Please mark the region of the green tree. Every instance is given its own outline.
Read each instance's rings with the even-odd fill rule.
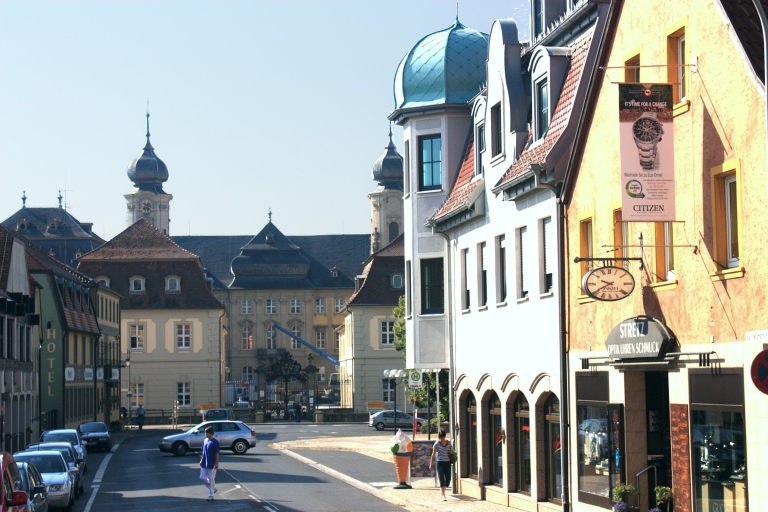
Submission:
[[[394,328],[395,340],[394,347],[397,351],[402,352],[404,361],[406,357],[406,335],[405,312],[405,296],[403,295],[398,298],[398,305],[393,310],[393,315],[397,320],[395,323]]]

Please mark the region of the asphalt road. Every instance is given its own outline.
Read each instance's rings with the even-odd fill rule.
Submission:
[[[362,424],[321,425],[303,424],[263,424],[257,426],[258,445],[242,457],[223,450],[216,480],[219,491],[214,502],[206,502],[206,489],[199,480],[199,453],[192,452],[182,457],[161,453],[156,446],[160,438],[175,431],[146,430],[129,433],[111,453],[89,453],[86,477],[86,491],[75,503],[74,512],[191,511],[217,509],[229,511],[313,511],[324,512],[357,511],[384,512],[404,510],[300,461],[268,447],[271,442],[317,437],[374,435],[381,436],[383,442],[392,436],[392,431],[378,432]],[[390,464],[360,454],[304,451],[300,455],[367,484],[394,480],[394,470]]]

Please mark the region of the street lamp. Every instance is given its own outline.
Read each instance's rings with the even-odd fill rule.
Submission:
[[[128,419],[129,425],[132,424],[132,389],[131,385],[130,356],[130,348],[126,355],[125,365],[128,369],[129,383],[128,391],[127,395],[128,399]]]
[[[397,430],[397,397],[396,386],[402,382],[406,375],[406,372],[403,370],[396,370],[384,370],[383,374],[385,378],[387,378],[394,383],[394,428],[396,432]]]

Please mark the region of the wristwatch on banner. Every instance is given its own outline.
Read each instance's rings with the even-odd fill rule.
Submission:
[[[632,128],[634,140],[638,148],[640,164],[643,169],[652,169],[657,155],[657,145],[662,140],[663,128],[661,123],[656,117],[656,112],[644,112],[641,117],[634,122]]]

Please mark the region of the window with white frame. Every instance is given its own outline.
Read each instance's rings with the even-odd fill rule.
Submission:
[[[335,344],[335,348],[338,350],[340,347],[340,334],[339,332],[335,332],[334,334]]]
[[[555,250],[556,252],[555,231],[551,217],[548,217],[541,220],[541,227],[540,231],[541,241],[541,293],[547,293],[552,291],[553,287],[553,269],[556,262]]]
[[[242,366],[242,381],[247,382],[254,380],[253,378],[254,374],[254,370],[253,367],[248,366],[244,366],[243,368]]]
[[[419,178],[419,190],[423,191],[434,190],[440,190],[442,187],[442,160],[441,137],[438,133],[438,135],[419,137],[419,165],[420,169]]]
[[[180,407],[186,407],[191,406],[191,383],[177,383],[177,402]]]
[[[245,315],[246,314],[252,314],[253,312],[253,303],[251,299],[244,299],[242,300],[241,301],[241,314]]]
[[[686,99],[686,44],[685,34],[684,33],[677,38],[677,61],[678,67],[677,74],[679,83],[678,86],[678,102],[683,101]]]
[[[274,326],[267,327],[266,336],[266,349],[273,350],[277,348],[276,346],[277,334]]]
[[[326,332],[323,330],[317,330],[316,333],[316,348],[323,349],[325,348],[326,344]]]
[[[518,236],[518,249],[517,254],[518,258],[518,298],[526,298],[528,295],[528,289],[529,283],[527,283],[526,274],[528,271],[526,258],[525,257],[527,249],[527,227],[522,227],[517,230]]]
[[[291,299],[290,302],[290,313],[293,314],[300,314],[301,312],[301,300],[299,299]]]
[[[549,105],[548,82],[547,80],[541,80],[536,85],[536,121],[537,125],[536,136],[536,140],[543,138],[549,126]]]
[[[129,324],[129,328],[130,348],[133,350],[143,350],[145,346],[145,324],[131,323],[133,324]]]
[[[495,157],[503,152],[503,134],[502,115],[501,104],[499,103],[491,107],[491,157]]]
[[[300,348],[300,345],[299,341],[294,338],[291,338],[290,347],[291,349],[295,350]],[[291,330],[293,335],[300,338],[301,336],[301,331],[299,327],[300,326],[293,326]]]
[[[497,273],[498,278],[497,287],[497,302],[502,303],[506,301],[507,293],[507,276],[506,253],[506,246],[505,235],[496,236],[496,252],[498,272]]]
[[[145,291],[145,279],[140,276],[135,276],[130,279],[130,293],[141,293]]]
[[[324,314],[325,312],[325,299],[316,299],[315,302],[315,313],[318,314]]]
[[[96,278],[96,280],[99,284],[103,286],[108,287],[110,286],[110,278],[109,278],[105,276],[100,276]]]
[[[251,350],[253,347],[253,336],[252,331],[250,326],[246,325],[243,329],[241,334],[242,348],[244,350]]]
[[[481,242],[478,246],[478,260],[479,294],[478,299],[480,308],[487,305],[487,293],[488,289],[487,280],[487,269],[489,264],[487,254],[487,246],[485,242]]]
[[[476,126],[475,155],[475,175],[481,175],[483,171],[482,164],[482,154],[485,150],[485,125],[486,124],[482,123]]]
[[[392,288],[395,289],[399,289],[403,288],[403,276],[399,274],[396,274],[392,276]]]
[[[166,278],[166,292],[180,292],[180,279],[176,276],[170,276]]]
[[[277,301],[274,299],[267,299],[265,302],[265,313],[268,314],[276,314],[277,312]]]
[[[533,0],[533,4],[532,6],[533,10],[534,26],[534,37],[539,37],[544,31],[544,0]]]
[[[337,314],[341,312],[344,306],[344,299],[342,298],[336,298],[335,301],[335,313],[337,313]]]
[[[726,256],[728,268],[734,268],[740,266],[739,235],[739,222],[737,197],[738,193],[736,176],[730,176],[724,179],[725,193],[725,210],[726,220],[725,224],[726,228]]]
[[[469,310],[471,303],[471,298],[469,289],[468,259],[469,249],[466,248],[461,251],[461,275],[462,291],[461,300],[462,302],[461,306],[462,310]]]
[[[387,379],[382,379],[382,401],[386,403],[393,403],[395,398],[395,385],[393,380]]]
[[[144,404],[145,388],[144,383],[131,383],[130,388],[132,396],[129,400],[132,404],[134,408]]]
[[[180,323],[176,325],[176,349],[191,349],[191,324],[187,323]]]
[[[394,324],[396,323],[393,321],[381,321],[381,346],[393,346],[395,341]]]

